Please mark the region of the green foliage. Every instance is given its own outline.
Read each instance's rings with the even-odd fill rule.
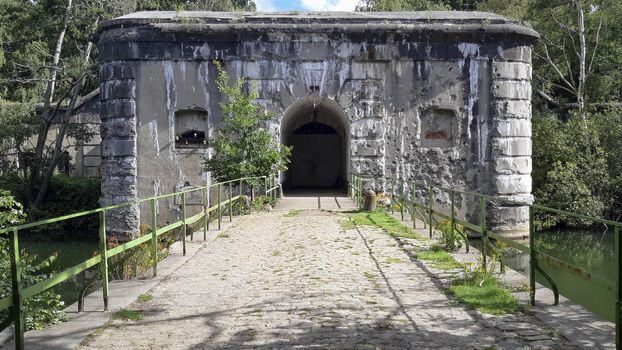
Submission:
[[[480,0],[363,0],[357,7],[359,11],[379,11],[383,12],[392,11],[431,11],[454,10],[460,10],[464,11],[471,10],[475,10],[477,5]]]
[[[269,205],[273,207],[276,203],[276,199],[275,201],[272,197],[260,196],[256,198],[255,198],[251,204],[251,207],[253,211],[264,211],[266,205]]]
[[[75,178],[60,174],[52,177],[50,188],[42,205],[35,209],[31,208],[29,215],[30,221],[34,221],[56,217],[99,207],[98,201],[101,193],[101,180],[97,178]],[[42,230],[41,238],[48,240],[58,239],[66,236],[68,232],[86,235],[97,231],[97,221],[91,216],[83,217],[48,225],[40,229],[34,228],[30,232],[35,233]],[[14,176],[0,177],[0,188],[9,189],[21,201],[25,201],[28,183],[21,178]]]
[[[483,257],[476,263],[467,263],[463,264],[464,273],[462,278],[455,280],[449,288],[448,291],[456,297],[456,299],[464,303],[470,308],[478,310],[484,313],[497,315],[515,312],[519,306],[518,301],[512,294],[511,290],[500,283],[494,273],[500,261],[498,256],[491,256],[486,267],[483,264]]]
[[[122,309],[118,311],[113,313],[112,318],[127,321],[138,321],[143,319],[143,310],[138,310]]]
[[[40,329],[47,325],[65,320],[66,316],[63,310],[65,306],[60,296],[49,290],[24,300],[24,322],[27,330]],[[23,250],[20,254],[20,267],[22,274],[22,287],[28,287],[51,277],[43,271],[49,271],[56,259],[55,255],[36,264],[37,257],[26,253]],[[0,229],[22,223],[25,217],[21,204],[12,197],[9,192],[0,190]],[[10,296],[12,293],[10,248],[8,239],[0,236],[0,299]],[[8,318],[8,310],[0,311],[0,321]]]
[[[355,212],[350,214],[351,220],[357,225],[365,225],[378,227],[384,230],[393,237],[409,238],[414,239],[423,239],[420,235],[411,229],[402,224],[396,219],[388,214],[383,209],[379,209],[372,212]]]
[[[455,281],[453,285],[449,287],[449,292],[455,296],[457,300],[466,304],[469,308],[478,310],[484,313],[496,315],[511,313],[515,312],[519,308],[518,300],[514,297],[509,289],[501,285],[499,281],[494,276],[477,271],[468,274],[462,279]]]
[[[534,182],[538,185],[534,192],[537,203],[550,207],[595,217],[603,217],[613,198],[610,190],[612,182],[605,149],[601,146],[600,137],[605,130],[599,130],[599,123],[594,119],[589,119],[585,122],[576,117],[564,123],[551,115],[541,116],[536,114],[533,119],[534,130],[533,135],[533,154],[534,170],[533,174]],[[538,226],[543,228],[563,224],[574,226],[590,225],[589,221],[537,211]],[[613,144],[619,141],[611,140]]]
[[[435,228],[441,232],[441,244],[443,248],[448,251],[453,252],[459,250],[463,245],[464,238],[456,231],[452,230],[451,224],[451,220],[445,220],[437,225]],[[462,225],[456,224],[456,228],[464,233],[464,228]]]
[[[226,181],[230,179],[263,176],[285,170],[289,161],[291,148],[279,144],[267,129],[267,123],[273,119],[271,115],[261,112],[258,106],[253,103],[257,96],[255,92],[245,93],[242,79],[230,84],[228,75],[220,65],[216,62],[219,73],[217,84],[219,91],[224,95],[224,100],[221,104],[221,108],[224,115],[223,124],[218,130],[212,143],[215,153],[211,159],[206,160],[206,167],[217,181]]]
[[[256,6],[254,2],[250,0],[138,0],[136,3],[136,11],[151,11],[155,10],[162,11],[256,11]]]

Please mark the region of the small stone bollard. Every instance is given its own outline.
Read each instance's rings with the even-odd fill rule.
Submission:
[[[376,192],[370,189],[366,191],[365,190],[365,194],[363,207],[363,211],[374,211],[376,208]]]

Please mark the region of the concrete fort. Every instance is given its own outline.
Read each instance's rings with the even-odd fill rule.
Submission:
[[[184,186],[209,184],[211,175],[204,170],[203,159],[210,156],[210,138],[223,119],[219,104],[223,100],[215,84],[217,73],[214,61],[219,60],[232,78],[242,78],[258,90],[257,103],[274,117],[268,128],[284,144],[294,146],[290,170],[280,176],[285,188],[344,188],[350,173],[372,177],[364,186],[380,191],[387,188],[390,179],[397,178],[531,201],[531,48],[539,34],[521,23],[492,14],[473,12],[343,13],[221,13],[199,12],[147,12],[131,14],[104,23],[94,38],[99,48],[101,63],[102,205],[173,192]],[[491,226],[509,235],[525,232],[529,220],[526,206],[497,206],[488,219]],[[134,206],[109,214],[110,231],[129,236],[137,233],[142,213],[148,223],[149,211]],[[459,196],[460,215],[477,222],[479,206],[470,198]],[[173,200],[159,204],[159,217],[175,221],[179,214],[178,204]],[[434,200],[441,206],[449,200],[447,194],[437,193]],[[418,198],[427,198],[426,188],[417,189]]]

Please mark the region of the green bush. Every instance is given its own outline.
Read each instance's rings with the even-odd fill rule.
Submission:
[[[63,310],[65,306],[60,296],[51,290],[49,290],[24,300],[24,322],[26,330],[41,329],[46,325],[59,322],[67,318]],[[56,255],[36,264],[37,257],[21,251],[20,256],[20,266],[22,273],[22,287],[29,287],[50,277],[48,274],[42,272],[50,269],[56,259]],[[0,190],[0,229],[21,223],[25,218],[22,207],[9,192]],[[0,237],[0,299],[7,297],[12,295],[11,266],[9,240],[5,237]],[[8,310],[0,311],[0,321],[8,318]]]
[[[610,151],[614,151],[619,134],[613,138],[608,138],[606,143],[601,142],[607,131],[602,129],[603,121],[598,118],[607,118],[602,115],[591,115],[584,121],[577,117],[572,117],[567,121],[561,121],[552,115],[535,115],[533,121],[533,165],[534,195],[537,203],[545,206],[595,217],[602,217],[616,210],[614,202],[616,181],[614,169],[617,156],[610,156]],[[543,228],[559,225],[575,226],[586,226],[592,223],[588,221],[549,213],[538,210],[536,216],[538,227]],[[621,155],[622,151],[615,151]]]
[[[440,243],[444,250],[451,252],[454,252],[460,249],[463,245],[463,237],[456,231],[452,230],[451,221],[445,220],[437,225],[435,228],[441,232],[441,241]],[[463,225],[456,225],[457,229],[464,231]]]

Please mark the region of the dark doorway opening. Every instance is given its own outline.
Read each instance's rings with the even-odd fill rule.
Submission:
[[[293,147],[289,168],[286,175],[285,188],[290,192],[311,191],[345,191],[345,151],[343,135],[343,130],[338,130],[328,124],[312,121],[299,126],[288,135],[286,144]]]

